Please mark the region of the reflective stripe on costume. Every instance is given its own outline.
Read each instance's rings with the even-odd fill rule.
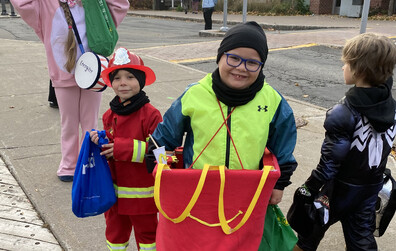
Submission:
[[[144,156],[146,152],[146,146],[147,146],[146,142],[145,142],[138,140],[134,139],[133,142],[133,149],[132,160],[130,161],[135,162],[142,163],[144,160]]]
[[[149,187],[145,188],[124,187],[120,187],[114,184],[115,191],[118,198],[153,198],[154,194],[154,186]]]
[[[155,251],[156,249],[156,243],[147,244],[139,243],[139,246],[140,250],[144,250]]]
[[[121,243],[123,244],[118,244],[112,243],[107,240],[106,243],[107,241],[107,246],[109,250],[127,250],[127,248],[129,244],[129,242]]]

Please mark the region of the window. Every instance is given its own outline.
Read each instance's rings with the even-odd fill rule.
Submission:
[[[363,0],[352,0],[352,5],[363,5]]]

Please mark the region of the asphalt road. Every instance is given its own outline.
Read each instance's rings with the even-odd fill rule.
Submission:
[[[268,82],[282,94],[326,108],[330,107],[344,96],[349,87],[344,84],[343,79],[341,56],[341,48],[326,46],[317,45],[308,47],[270,50],[264,70]],[[199,22],[141,17],[127,16],[118,28],[119,38],[118,46],[123,46],[129,49],[168,61],[175,62],[205,72],[211,72],[216,68],[215,57],[217,48],[222,38],[217,37],[200,37],[198,32],[202,29],[203,23]],[[31,41],[38,41],[37,37],[31,28],[26,25],[21,18],[3,19],[0,23],[0,38],[4,38]],[[269,34],[277,31],[265,31]],[[305,31],[289,31],[297,33]]]
[[[268,58],[263,70],[269,84],[279,91],[283,95],[287,96],[326,108],[329,108],[341,98],[349,88],[343,81],[342,63],[340,59],[341,55],[341,49],[324,46],[314,46],[312,47],[286,50],[276,51],[270,51]],[[184,65],[207,72],[212,71],[217,65],[212,59],[211,61],[206,61],[190,63],[185,63]]]
[[[171,45],[195,43],[217,40],[220,38],[208,37],[199,37],[199,31],[203,29],[203,24],[199,22],[186,21],[166,19],[159,19],[147,17],[137,17],[127,16],[117,29],[119,36],[119,40],[118,45],[132,49],[159,46],[166,46]]]

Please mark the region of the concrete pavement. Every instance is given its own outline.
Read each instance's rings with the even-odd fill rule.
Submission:
[[[246,17],[246,21],[255,21],[268,31],[276,31],[280,32],[285,31],[313,30],[322,29],[348,29],[352,30],[357,34],[359,34],[361,24],[361,20],[358,18],[351,18],[334,15],[318,15],[296,16],[270,16],[248,15]],[[132,10],[128,12],[129,15],[145,17],[165,18],[199,22],[203,23],[203,16],[202,12],[196,14],[173,11],[162,11],[140,10]],[[394,21],[368,20],[366,32],[377,32],[382,34],[386,34],[390,36],[395,36],[396,22]],[[223,13],[214,12],[212,16],[213,24],[213,31],[215,32],[219,31],[221,27],[224,27],[224,17]],[[226,23],[226,27],[234,25],[242,22],[243,18],[241,14],[227,14]],[[333,41],[329,41],[330,44]]]
[[[104,233],[105,225],[103,216],[80,219],[74,216],[71,210],[71,184],[61,182],[55,177],[60,158],[60,131],[58,111],[47,106],[48,83],[48,75],[44,48],[41,43],[0,39],[0,84],[2,88],[0,96],[0,131],[3,132],[0,138],[0,221],[0,250],[106,250]],[[304,44],[315,43],[341,47],[347,39],[359,33],[360,20],[328,16],[286,17],[248,17],[247,21],[254,20],[261,24],[307,27],[319,26],[324,29],[293,33],[280,28],[269,28],[267,35],[270,49],[279,49]],[[186,58],[186,51],[192,47],[188,45],[171,48],[145,48],[134,51],[141,55],[145,63],[153,69],[157,76],[156,84],[145,88],[153,104],[163,113],[175,98],[179,96],[187,84],[194,82],[207,74],[175,63]],[[295,153],[299,166],[292,178],[293,184],[285,190],[283,201],[280,205],[285,214],[290,206],[294,189],[305,180],[318,161],[320,148],[324,135],[322,125],[326,109],[293,99],[287,98],[297,118],[308,123],[298,129],[298,141]],[[196,14],[168,11],[130,11],[130,15],[186,19],[203,23],[202,13]],[[319,250],[345,250],[340,224],[336,224],[330,230],[322,242]],[[396,22],[369,21],[367,30],[390,36],[396,36]],[[380,250],[385,251],[395,250],[393,237],[396,233],[395,218],[384,236],[377,239]],[[196,46],[193,56],[199,58],[214,57],[221,37],[218,41],[203,43]],[[106,90],[103,95],[100,115],[108,108],[108,104],[113,96],[112,90]],[[222,26],[222,14],[214,14],[214,30]],[[236,22],[242,21],[241,15],[228,15],[228,20]],[[129,250],[136,250],[132,237]],[[390,159],[389,165],[396,171],[394,160]],[[0,22],[6,22],[7,18],[2,18]]]

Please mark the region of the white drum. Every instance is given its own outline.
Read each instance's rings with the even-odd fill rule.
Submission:
[[[105,90],[107,86],[104,82],[101,77],[101,72],[108,67],[109,60],[107,58],[97,54],[93,52],[86,52],[82,55],[81,55],[76,64],[75,73],[75,79],[78,86],[83,89],[88,89],[97,92],[101,92]]]

